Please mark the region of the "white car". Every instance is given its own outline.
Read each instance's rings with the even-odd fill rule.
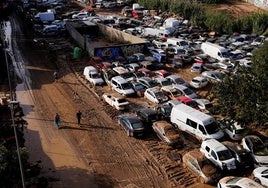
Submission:
[[[155,88],[150,88],[146,89],[145,94],[144,92],[144,97],[148,99],[150,101],[157,104],[166,102],[167,100],[168,102],[168,97],[165,95],[164,94],[158,87],[153,87]]]
[[[190,82],[190,86],[196,89],[199,89],[204,87],[208,85],[208,80],[205,78],[201,76],[196,76],[198,77],[194,77]]]
[[[80,19],[81,20],[86,18],[89,17],[88,12],[80,12],[80,13],[72,15],[72,18],[75,19]]]
[[[102,85],[104,84],[104,80],[102,79],[101,75],[95,67],[91,66],[86,66],[84,69],[83,73],[85,77],[91,84],[96,85]]]
[[[129,103],[126,99],[126,98],[116,93],[104,93],[102,96],[104,101],[110,105],[118,110],[124,110],[128,109],[129,105]]]
[[[244,127],[243,127],[237,122],[229,119],[225,119],[225,121],[223,118],[222,122],[224,130],[224,131],[229,137],[231,139],[235,141],[241,141],[243,137],[247,134],[249,130]]]
[[[263,186],[248,178],[244,177],[243,177],[228,176],[223,178],[218,182],[217,187],[220,188],[264,188]]]
[[[251,152],[252,155],[254,159],[255,165],[256,166],[268,166],[268,149],[266,145],[264,143],[258,136],[254,135],[246,135],[242,140],[242,144],[243,148],[244,148]]]
[[[195,99],[193,100],[197,103],[200,110],[206,113],[210,113],[209,112],[213,106],[213,104],[207,99],[203,99],[204,98],[200,99]]]
[[[268,167],[259,167],[254,169],[252,174],[253,176],[253,180],[258,183],[267,187],[268,187]]]
[[[209,160],[222,170],[234,170],[237,168],[236,163],[236,161],[229,149],[220,142],[215,139],[207,139],[209,140],[204,140],[201,145],[200,150]]]
[[[191,72],[197,73],[201,73],[203,69],[203,65],[199,63],[194,63],[191,67]]]
[[[183,95],[192,99],[197,98],[197,94],[195,94],[192,90],[185,86],[181,85],[173,85],[173,87],[179,90]]]
[[[223,78],[224,80],[225,74],[225,73],[218,71],[206,71],[202,73],[202,76],[207,78],[209,80],[213,82],[222,82]]]
[[[188,86],[188,84],[180,77],[176,75],[173,74],[166,77],[166,78],[172,82],[172,84],[177,85],[177,84],[186,86],[187,88]]]

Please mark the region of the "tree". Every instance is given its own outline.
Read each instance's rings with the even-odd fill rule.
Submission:
[[[240,67],[238,64],[238,69],[237,73],[232,75],[228,75],[224,81],[213,88],[212,93],[213,97],[217,99],[217,108],[220,109],[220,113],[231,118],[236,120],[241,123],[247,125],[263,125],[268,122],[268,103],[267,105],[268,97],[268,53],[267,55],[268,47],[268,43],[266,43],[259,49],[254,51],[252,60],[253,64],[252,68]]]

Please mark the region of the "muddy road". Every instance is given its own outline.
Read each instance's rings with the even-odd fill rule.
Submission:
[[[90,87],[81,77],[81,67],[87,65],[88,59],[76,61],[69,58],[73,47],[68,38],[59,38],[49,39],[51,47],[37,45],[32,42],[32,37],[29,29],[20,25],[20,20],[14,14],[10,21],[12,29],[12,48],[18,74],[22,81],[17,88],[17,98],[21,103],[24,110],[25,118],[29,124],[25,134],[27,147],[30,153],[30,162],[40,161],[43,168],[41,176],[49,177],[49,187],[174,187],[184,187],[196,184],[197,179],[186,170],[182,168],[181,156],[186,150],[176,150],[168,148],[157,139],[154,134],[141,140],[127,137],[126,133],[116,122],[114,110],[108,107],[92,92]],[[55,113],[59,113],[62,120],[62,126],[60,130],[52,124]],[[75,114],[79,109],[83,115],[81,127],[77,125]],[[53,79],[53,72],[58,69],[60,78],[56,83]],[[57,52],[57,61],[53,62],[51,56]]]

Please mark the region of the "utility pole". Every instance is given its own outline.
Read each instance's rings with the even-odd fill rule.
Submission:
[[[5,47],[4,50],[5,59],[7,70],[9,86],[10,97],[10,101],[9,105],[11,112],[12,125],[15,137],[16,147],[17,151],[18,159],[20,170],[21,175],[22,187],[25,188],[25,182],[23,166],[21,159],[21,155],[20,153],[18,139],[17,132],[15,124],[14,115],[14,105],[19,103],[16,100],[15,102],[14,94],[12,90],[11,78],[10,77],[9,67],[7,55],[6,46],[3,47]]]

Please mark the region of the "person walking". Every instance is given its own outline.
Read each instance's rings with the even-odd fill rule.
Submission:
[[[78,125],[80,125],[81,117],[82,119],[82,114],[80,110],[76,113],[77,121]]]
[[[58,71],[55,71],[53,75],[54,77],[54,81],[57,82],[58,78]]]
[[[58,127],[59,130],[60,126],[61,122],[60,117],[58,113],[56,113],[54,119],[54,125]]]

